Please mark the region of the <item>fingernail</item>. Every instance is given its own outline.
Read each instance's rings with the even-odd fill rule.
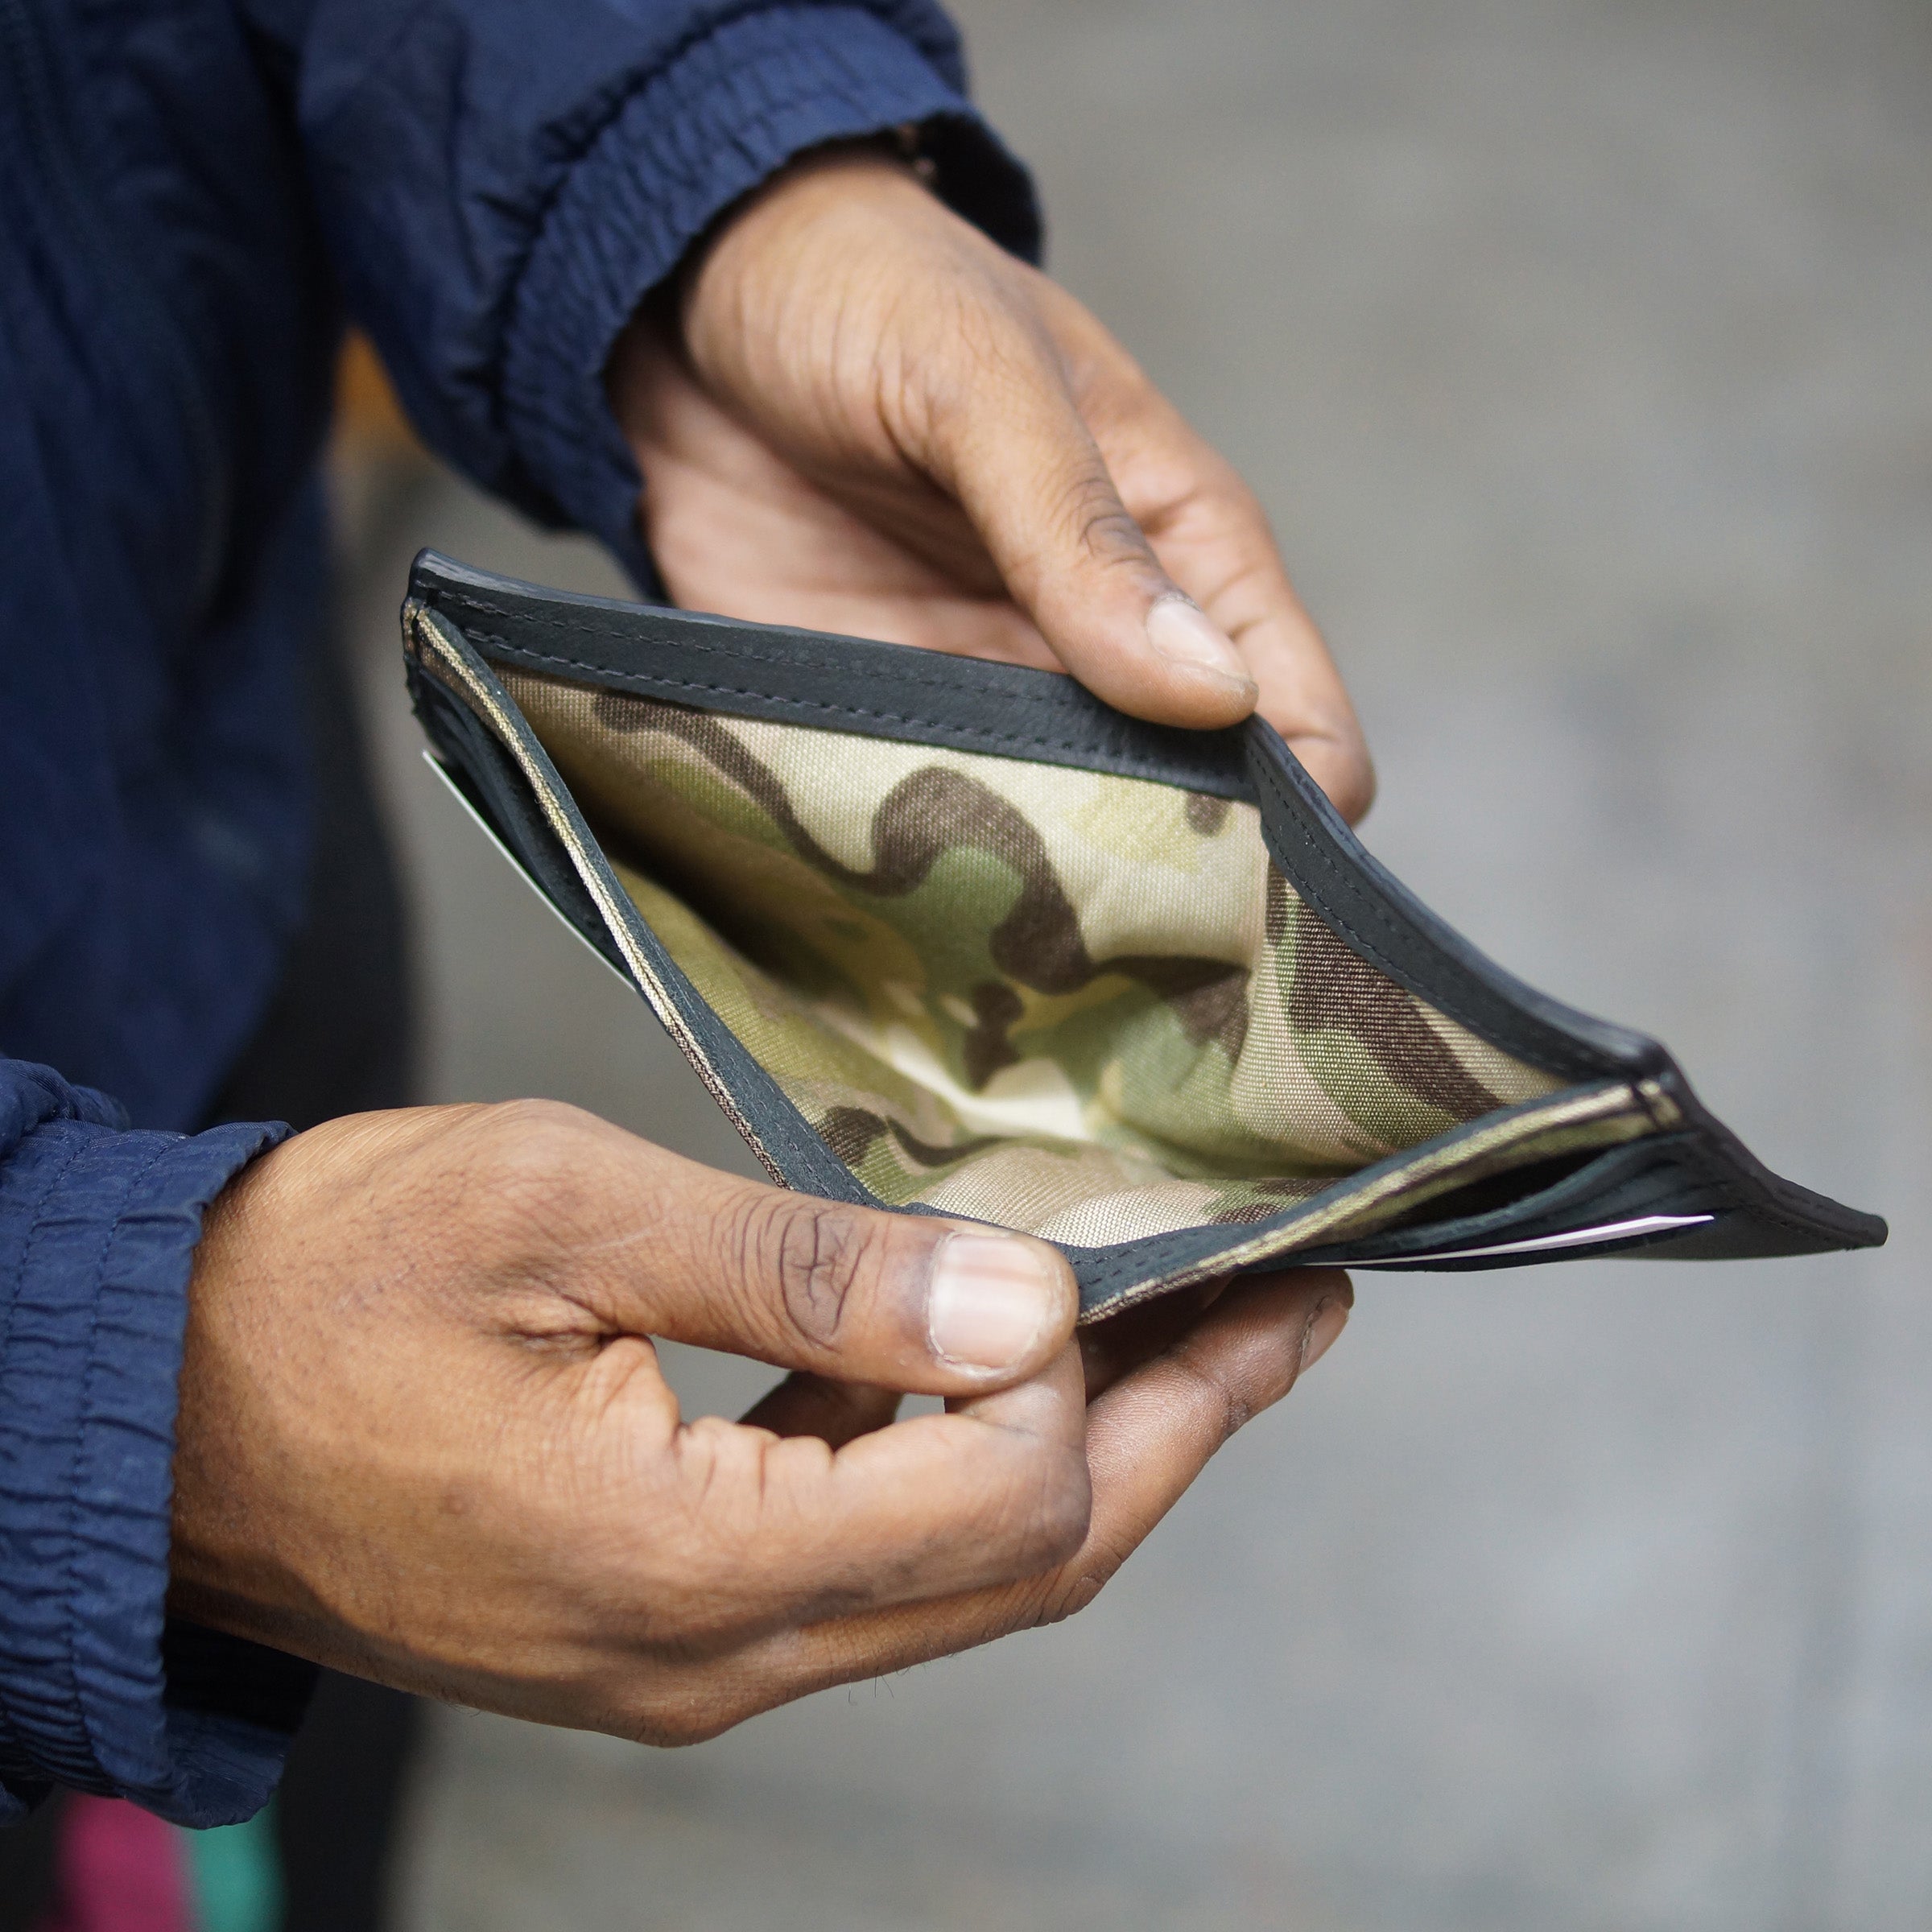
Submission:
[[[928,1334],[934,1355],[956,1365],[988,1371],[1009,1368],[1027,1357],[1058,1312],[1064,1289],[1051,1253],[1030,1242],[999,1236],[961,1233],[947,1236],[935,1252],[927,1294]]]
[[[1204,671],[1253,692],[1256,687],[1251,675],[1232,642],[1185,595],[1175,591],[1160,598],[1150,608],[1145,621],[1147,637],[1155,652],[1170,663],[1195,671]]]
[[[1329,1349],[1341,1334],[1348,1319],[1349,1308],[1348,1302],[1338,1298],[1324,1300],[1316,1309],[1303,1333],[1298,1374],[1307,1372]]]

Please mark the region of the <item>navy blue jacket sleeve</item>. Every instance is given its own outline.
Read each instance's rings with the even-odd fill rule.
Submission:
[[[638,475],[604,400],[601,376],[616,335],[717,214],[801,151],[829,141],[919,124],[941,194],[1005,245],[1030,256],[1038,250],[1038,219],[1027,176],[970,109],[957,35],[931,0],[799,0],[767,5],[713,0],[246,0],[259,29],[284,51],[323,229],[352,314],[374,337],[411,415],[431,444],[463,470],[539,518],[595,531],[649,582],[634,522]]]
[[[351,312],[374,334],[418,427],[457,466],[539,517],[598,533],[648,581],[633,514],[638,478],[603,398],[601,373],[617,332],[717,214],[797,154],[828,141],[917,123],[946,198],[1016,251],[1037,250],[1038,225],[1026,176],[968,106],[957,39],[932,0],[239,0],[268,71],[289,89],[322,234]],[[164,1613],[173,1421],[188,1274],[203,1208],[279,1129],[232,1126],[192,1137],[128,1130],[112,1104],[39,1067],[0,1059],[0,1823],[55,1782],[130,1797],[179,1822],[207,1826],[251,1814],[271,1788],[312,1674],[292,1659],[167,1621]]]
[[[313,1676],[311,1667],[254,1646],[165,1622],[174,1420],[189,1268],[204,1208],[234,1172],[285,1131],[262,1125],[224,1127],[196,1136],[127,1130],[114,1103],[39,1066],[0,1059],[0,1824],[14,1820],[56,1781],[80,1790],[130,1797],[179,1823],[212,1825],[251,1815],[269,1795]]]

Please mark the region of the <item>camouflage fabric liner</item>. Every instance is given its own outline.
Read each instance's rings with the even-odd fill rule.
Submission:
[[[1191,1227],[1265,1220],[1377,1160],[1501,1108],[1556,1093],[1564,1083],[1482,1041],[1358,957],[1309,910],[1269,859],[1255,807],[1140,778],[709,713],[501,666],[498,673],[577,800],[632,901],[696,989],[864,1186],[891,1206],[919,1204],[1092,1248]]]

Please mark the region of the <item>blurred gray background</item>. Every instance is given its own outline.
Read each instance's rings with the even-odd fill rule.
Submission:
[[[418,1790],[401,1906],[409,1932],[1176,1927],[1188,1932],[1891,1932],[1932,1926],[1932,1299],[1925,1293],[1932,1051],[1932,14],[1920,0],[960,0],[984,100],[1045,188],[1055,266],[1255,484],[1359,698],[1383,775],[1369,842],[1429,901],[1533,982],[1670,1042],[1708,1099],[1780,1170],[1893,1218],[1880,1254],[1715,1268],[1606,1263],[1478,1277],[1362,1278],[1352,1330],[1290,1402],[1240,1436],[1096,1607],[1072,1624],[792,1708],[679,1755],[446,1714]],[[536,535],[444,478],[373,489],[350,477],[350,526],[372,710],[419,903],[433,1098],[559,1095],[700,1157],[749,1170],[737,1143],[638,1003],[555,923],[423,772],[397,677],[393,608],[418,543],[547,580],[619,589],[597,554]],[[675,1371],[693,1406],[732,1409],[767,1378],[685,1355]]]

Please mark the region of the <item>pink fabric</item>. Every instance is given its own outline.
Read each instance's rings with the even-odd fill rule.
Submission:
[[[173,1829],[151,1814],[124,1802],[76,1795],[66,1801],[60,1819],[56,1859],[57,1905],[36,1932],[195,1932],[185,1862]]]

